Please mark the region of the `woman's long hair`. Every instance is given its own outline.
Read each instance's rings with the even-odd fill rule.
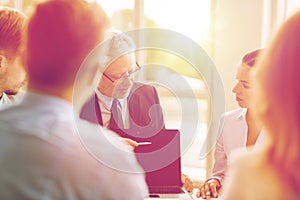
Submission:
[[[256,67],[257,71],[256,75],[258,87],[257,107],[259,115],[263,123],[264,128],[269,135],[271,140],[269,148],[267,150],[267,156],[269,164],[276,170],[281,181],[284,186],[289,188],[297,194],[300,194],[300,175],[298,172],[300,164],[300,88],[299,84],[300,80],[300,11],[287,20],[282,26],[274,39],[266,49],[261,58],[258,62]]]

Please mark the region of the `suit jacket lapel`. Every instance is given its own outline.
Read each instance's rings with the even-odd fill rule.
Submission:
[[[80,118],[84,119],[85,120],[89,121],[93,123],[103,125],[101,111],[98,103],[96,94],[91,97],[91,98],[83,107],[80,113]]]
[[[102,116],[100,107],[97,97],[96,93],[94,97],[95,103],[94,102],[95,108],[95,110],[98,122],[102,127],[103,125],[103,123]]]

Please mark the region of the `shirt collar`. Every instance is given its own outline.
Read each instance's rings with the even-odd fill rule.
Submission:
[[[0,97],[0,102],[1,106],[3,104],[8,104],[12,103],[11,97],[10,99],[8,95],[5,95],[7,94],[3,92],[2,95],[1,99]]]
[[[112,102],[113,102],[113,98],[111,97],[109,97],[101,93],[101,92],[97,90],[95,91],[97,96],[98,101],[100,101],[103,106],[109,111],[111,110]]]
[[[245,119],[246,117],[247,109],[245,108],[241,108],[242,110],[236,117],[236,119],[241,119],[239,118]]]
[[[111,109],[111,108],[114,98],[110,97],[107,96],[103,94],[98,90],[95,91],[95,92],[97,96],[98,101],[100,101],[100,102],[106,109],[110,111]],[[126,98],[122,98],[124,99],[118,99],[119,103],[120,101],[121,107],[124,107],[125,101]]]
[[[27,91],[24,97],[23,102],[26,104],[34,104],[35,107],[40,107],[51,108],[54,112],[59,111],[60,113],[63,109],[64,114],[68,115],[73,114],[71,115],[75,114],[72,104],[68,101],[64,99],[48,94],[44,93],[41,93],[37,91]]]
[[[2,93],[2,96],[0,98],[0,103],[1,105],[5,103],[6,96],[5,93]]]

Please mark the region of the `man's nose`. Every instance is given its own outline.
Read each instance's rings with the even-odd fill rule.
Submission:
[[[128,76],[122,79],[122,85],[125,87],[131,87],[133,83],[133,81],[131,77],[129,76]]]

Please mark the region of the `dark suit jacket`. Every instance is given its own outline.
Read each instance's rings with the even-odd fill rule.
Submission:
[[[129,117],[130,129],[140,129],[147,128],[156,130],[160,130],[165,128],[162,110],[160,104],[157,92],[154,86],[135,82],[132,87],[129,95],[127,99],[128,103]],[[84,105],[80,114],[80,118],[84,119],[97,124],[103,125],[102,117],[100,107],[98,103],[96,94]],[[110,127],[111,130],[118,129],[118,127]]]

